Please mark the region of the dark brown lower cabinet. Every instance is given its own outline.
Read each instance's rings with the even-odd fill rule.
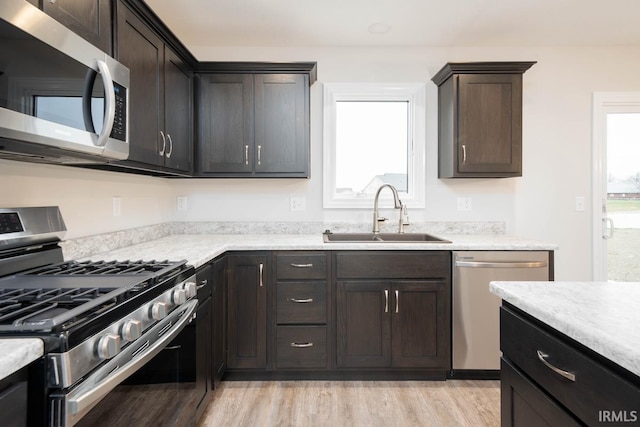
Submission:
[[[449,326],[448,320],[450,315],[448,284],[442,280],[347,280],[337,282],[337,367],[342,368],[379,368],[386,367],[409,368],[436,368],[447,369],[450,363]]]
[[[558,426],[569,427],[582,425],[574,419],[561,407],[508,362],[502,359],[501,364],[501,426],[539,427],[546,426]]]
[[[225,278],[226,258],[215,260],[212,264],[212,321],[211,325],[212,359],[211,371],[212,379],[212,385],[214,389],[218,387],[226,368],[226,302],[225,293],[226,283]]]
[[[501,370],[501,414],[503,427],[513,426],[634,425],[640,424],[640,377],[630,372],[556,330],[512,306],[504,302],[500,312],[500,344],[503,355]]]
[[[197,270],[196,275],[196,281],[199,289],[197,297],[199,303],[196,315],[195,336],[196,334],[196,350],[195,361],[196,387],[199,399],[196,409],[196,420],[199,420],[203,414],[208,404],[212,389],[211,384],[211,343],[211,326],[212,322],[211,311],[211,265],[206,265]]]
[[[267,258],[266,254],[234,254],[227,256],[227,289],[228,307],[227,320],[228,342],[228,369],[266,369],[267,365],[267,289],[269,281]]]

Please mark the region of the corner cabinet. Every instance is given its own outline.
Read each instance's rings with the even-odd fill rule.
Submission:
[[[448,63],[431,79],[438,87],[438,105],[439,127],[438,131],[439,163],[438,174],[439,178],[462,178],[513,177],[522,176],[522,74],[536,62],[471,62],[469,63]]]
[[[117,59],[130,69],[130,152],[128,160],[117,163],[121,166],[171,175],[190,175],[192,170],[193,147],[192,128],[192,73],[190,68],[141,17],[122,2],[118,2],[117,13]]]
[[[286,64],[244,63],[203,63],[197,78],[197,162],[196,175],[204,177],[309,177],[309,153],[310,149],[309,120],[309,96],[310,86],[315,80],[315,63]]]
[[[429,369],[443,378],[450,367],[450,317],[451,289],[450,255],[448,251],[403,252],[371,251],[367,252],[338,252],[335,256],[336,271],[337,353],[337,368],[402,368]]]

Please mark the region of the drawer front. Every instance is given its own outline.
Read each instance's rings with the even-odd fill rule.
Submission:
[[[276,359],[276,368],[281,369],[312,368],[327,368],[327,349],[326,326],[277,326]]]
[[[602,417],[612,413],[627,415],[638,414],[640,398],[640,389],[624,379],[597,360],[576,344],[570,343],[569,339],[560,334],[552,334],[508,308],[502,307],[500,311],[501,337],[500,342],[504,356],[520,369],[583,422],[589,425],[597,425]],[[573,375],[573,379],[566,378]]]
[[[400,251],[396,252],[380,251],[369,251],[365,252],[337,252],[336,257],[336,269],[338,278],[384,279],[441,278],[448,278],[451,274],[451,260],[449,251],[424,251],[418,252]]]
[[[278,324],[324,324],[327,320],[327,287],[326,282],[277,282],[276,311],[276,320]]]
[[[276,279],[326,279],[327,275],[327,258],[325,254],[278,254],[276,258]]]

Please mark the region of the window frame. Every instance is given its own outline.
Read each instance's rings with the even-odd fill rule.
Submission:
[[[399,192],[401,200],[407,207],[424,208],[425,204],[425,153],[426,131],[426,83],[324,83],[323,147],[323,208],[340,208],[371,209],[373,205],[374,195],[337,194],[336,189],[336,103],[342,101],[399,101],[408,102],[408,162],[408,192]],[[391,192],[381,192],[381,199],[391,199]]]

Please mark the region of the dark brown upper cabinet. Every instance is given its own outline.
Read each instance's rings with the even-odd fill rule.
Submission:
[[[46,13],[70,29],[83,38],[110,55],[112,54],[112,29],[111,0],[84,0],[80,1],[76,0],[29,0],[29,2],[39,7]]]
[[[439,157],[438,178],[460,178],[513,177],[522,176],[522,74],[536,62],[470,62],[468,63],[448,63],[431,79],[438,87],[438,111],[439,121],[438,136]]]
[[[197,79],[199,86],[197,90],[198,102],[197,122],[198,142],[196,152],[198,157],[196,175],[206,177],[309,177],[309,88],[315,79],[315,63],[286,64],[228,63],[204,63],[205,71],[200,72]]]
[[[192,92],[192,73],[190,68],[141,17],[119,1],[117,15],[117,59],[130,69],[130,151],[128,160],[119,163],[120,166],[171,175],[190,175],[192,168],[193,149]]]

